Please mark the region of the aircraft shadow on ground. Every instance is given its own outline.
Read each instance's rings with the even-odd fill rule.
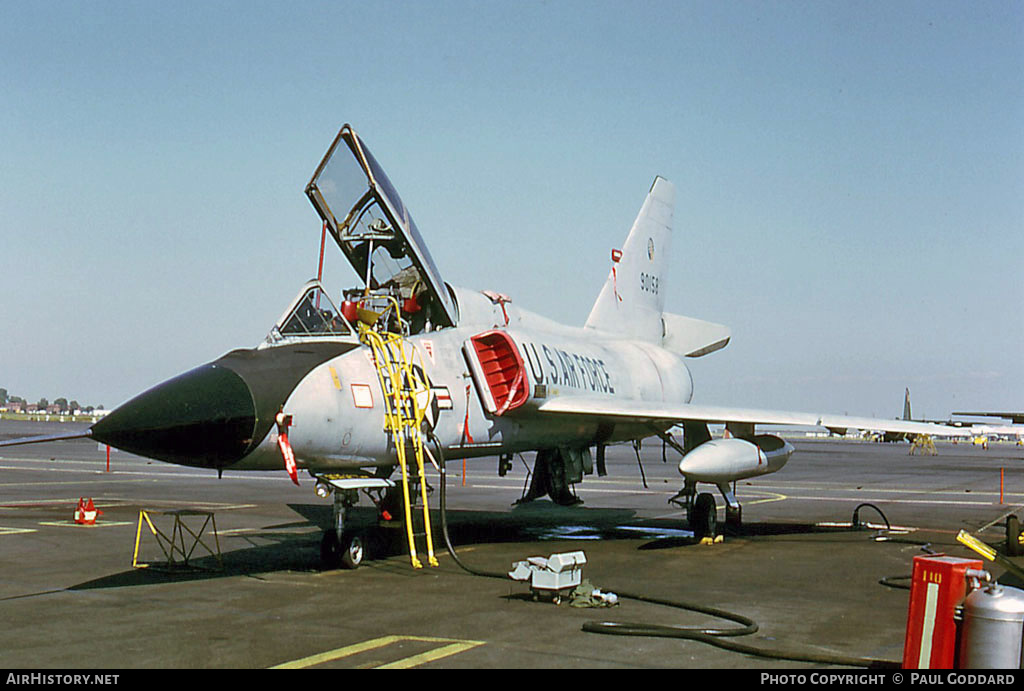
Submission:
[[[826,526],[810,523],[751,523],[745,522],[739,529],[721,525],[719,531],[726,539],[748,539],[798,537],[806,539],[825,541],[832,541],[841,534],[859,533],[870,535],[874,532],[869,529],[850,526]],[[638,548],[641,550],[652,550],[677,548],[695,544],[692,534],[687,531],[688,535],[678,536],[666,536],[652,541]]]
[[[634,511],[627,509],[596,509],[583,506],[564,507],[543,499],[505,511],[452,510],[448,512],[448,533],[454,547],[502,543],[586,542],[596,540],[646,540],[637,549],[644,550],[683,548],[697,543],[684,519],[639,519]],[[220,541],[222,552],[221,562],[205,553],[190,560],[188,566],[153,563],[147,568],[135,568],[68,587],[70,591],[141,586],[216,579],[239,576],[258,578],[263,574],[282,571],[319,572],[323,570],[320,559],[321,532],[330,528],[333,520],[331,506],[292,503],[289,508],[304,520],[270,526],[251,532],[222,535]],[[376,522],[376,510],[371,507],[355,507],[349,513],[349,526],[368,530],[370,560],[408,554],[403,523],[383,528]],[[732,537],[755,537],[849,533],[851,528],[818,526],[813,524],[749,523]],[[445,550],[439,516],[432,510],[435,550]],[[422,531],[421,510],[412,512],[417,532]],[[152,545],[148,557],[154,558]]]
[[[314,571],[319,561],[319,533],[282,532],[283,528],[274,526],[250,534],[221,536],[220,543],[222,551],[221,560],[204,552],[202,556],[191,558],[187,564],[167,564],[156,546],[148,551],[149,566],[142,568],[131,568],[125,571],[71,586],[66,590],[73,591],[140,586],[208,580],[239,576],[259,577],[261,573],[281,571]]]

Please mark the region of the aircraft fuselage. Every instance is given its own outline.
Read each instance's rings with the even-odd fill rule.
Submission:
[[[692,377],[680,357],[654,345],[637,341],[604,339],[590,330],[563,326],[510,304],[496,305],[479,293],[456,289],[459,304],[464,316],[459,326],[406,338],[412,361],[424,369],[438,402],[439,412],[434,432],[449,458],[489,456],[560,446],[582,446],[633,439],[653,433],[650,424],[611,424],[606,421],[581,419],[572,425],[535,410],[549,397],[593,393],[624,399],[687,403],[692,397]],[[302,378],[283,404],[283,413],[291,417],[293,425],[287,432],[299,466],[319,472],[396,464],[396,452],[384,425],[385,406],[377,370],[369,347],[361,346],[322,362]],[[522,358],[528,393],[524,404],[499,416],[486,413],[477,392],[482,382],[475,380],[462,348],[473,335],[499,328],[511,339]],[[275,428],[270,430],[259,446],[228,468],[249,470],[282,468]]]

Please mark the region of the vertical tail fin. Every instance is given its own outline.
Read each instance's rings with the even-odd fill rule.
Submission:
[[[903,420],[912,420],[911,412],[911,408],[909,388],[907,388],[905,392],[905,397],[903,415]]]
[[[618,336],[660,343],[663,335],[662,313],[664,304],[663,275],[671,242],[675,191],[672,183],[660,177],[656,177],[640,211],[620,252],[613,252],[613,266],[585,324],[585,328],[595,329]]]

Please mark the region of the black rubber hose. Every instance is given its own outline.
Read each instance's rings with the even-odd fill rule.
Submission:
[[[896,589],[903,589],[910,590],[911,588],[911,584],[904,582],[912,580],[912,575],[902,575],[900,576],[887,576],[879,580],[879,584]]]
[[[504,572],[497,572],[480,570],[469,567],[459,558],[453,545],[449,533],[447,515],[446,490],[447,485],[446,462],[442,446],[431,430],[429,437],[434,445],[438,455],[438,467],[440,475],[440,513],[442,533],[447,551],[458,566],[470,574],[485,577],[493,578],[508,579],[508,574]]]
[[[616,590],[619,597],[701,613],[741,624],[741,628],[700,628],[619,622],[586,622],[581,629],[586,632],[626,636],[642,636],[675,638],[700,641],[720,648],[758,657],[880,669],[900,669],[901,662],[818,653],[764,649],[742,644],[728,639],[732,637],[751,635],[759,629],[756,622],[741,615],[703,605],[650,597]],[[447,484],[446,461],[441,444],[432,431],[429,436],[438,454],[438,466],[441,477],[440,506],[442,532],[446,548],[457,565],[471,575],[508,580],[508,573],[479,570],[466,565],[458,556],[450,538],[447,517],[446,488]]]
[[[654,631],[663,632],[667,635],[682,637],[731,637],[749,635],[757,632],[759,628],[756,622],[742,615],[698,604],[651,597],[638,594],[625,592],[615,589],[614,592],[620,597],[701,613],[741,624],[743,628],[698,628],[613,622],[588,622],[582,627],[585,631],[599,633],[612,633],[620,635],[659,635],[641,633],[645,631]]]
[[[901,662],[846,656],[827,653],[815,653],[791,650],[759,648],[730,640],[726,636],[745,635],[749,632],[744,629],[736,629],[715,633],[711,630],[647,624],[612,622],[589,622],[583,625],[583,631],[615,635],[644,636],[674,638],[699,641],[716,647],[757,657],[878,669],[900,669]],[[654,600],[649,598],[620,593],[620,597],[627,597],[684,609],[692,609],[684,603]],[[728,618],[735,621],[739,620],[737,615],[730,614]]]
[[[860,524],[859,519],[859,512],[861,508],[868,507],[875,510],[881,517],[885,523],[887,530],[891,530],[891,525],[883,512],[875,505],[868,503],[860,503],[854,510],[853,517],[851,522],[853,527],[859,527]]]
[[[702,613],[744,624],[744,629],[706,629],[646,624],[610,622],[589,622],[583,625],[583,631],[616,635],[629,635],[676,638],[699,641],[724,649],[760,657],[847,666],[864,667],[872,669],[901,669],[901,662],[821,653],[759,648],[724,639],[729,637],[753,634],[758,630],[757,624],[745,617],[722,610],[695,604],[654,598],[616,591],[622,597]],[[861,507],[867,506],[876,510],[889,527],[889,521],[877,507],[871,504],[861,504],[855,509],[853,523],[857,524],[857,513]],[[908,587],[891,584],[882,579],[881,583],[895,587]]]
[[[587,622],[582,626],[583,631],[603,634],[660,637],[700,641],[716,647],[757,657],[878,669],[899,669],[902,662],[832,654],[780,649],[765,649],[729,640],[727,638],[754,634],[759,626],[751,619],[728,611],[692,603],[656,598],[611,589],[621,597],[706,614],[742,624],[743,628],[720,629],[685,627],[639,623],[615,622]]]

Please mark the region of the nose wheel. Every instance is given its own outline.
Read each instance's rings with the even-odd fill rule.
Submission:
[[[366,538],[363,534],[350,531],[342,532],[339,538],[337,530],[331,530],[325,531],[321,543],[321,558],[325,569],[335,569],[340,568],[355,569],[360,566],[366,555]]]
[[[333,520],[334,528],[325,531],[321,541],[321,558],[324,569],[335,569],[339,568],[354,569],[360,566],[367,554],[367,537],[363,531],[346,527],[348,511],[358,500],[358,494],[354,489],[333,491]]]

